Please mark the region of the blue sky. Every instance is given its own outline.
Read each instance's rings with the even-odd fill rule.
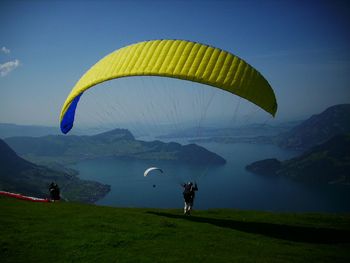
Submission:
[[[113,51],[126,45],[141,41],[155,39],[185,39],[212,45],[234,53],[258,69],[268,80],[274,89],[279,103],[279,110],[275,121],[281,121],[305,118],[335,104],[350,103],[350,37],[348,31],[350,23],[349,13],[350,9],[346,1],[170,1],[30,1],[2,1],[0,3],[0,122],[57,126],[60,109],[67,95],[75,83],[88,68],[104,56]]]

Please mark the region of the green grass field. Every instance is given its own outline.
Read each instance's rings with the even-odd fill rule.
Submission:
[[[217,210],[195,211],[192,216],[183,216],[180,209],[163,209],[115,208],[73,203],[35,203],[0,197],[0,262],[144,262],[350,262],[350,214],[342,215],[306,213],[278,213],[221,209]]]

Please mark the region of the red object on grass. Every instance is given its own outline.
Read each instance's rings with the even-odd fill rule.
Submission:
[[[50,202],[50,200],[48,199],[38,198],[34,197],[26,196],[19,194],[4,191],[0,191],[0,195],[7,196],[7,197],[11,197],[23,200],[35,202]]]

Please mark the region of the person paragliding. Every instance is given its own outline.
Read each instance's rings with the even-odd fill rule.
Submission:
[[[51,199],[53,202],[56,201],[60,200],[60,190],[58,185],[54,182],[52,182],[49,187],[49,190]]]
[[[158,171],[163,174],[163,170],[161,168],[155,167],[151,167],[147,169],[144,171],[144,177],[147,177],[148,176],[150,172],[154,171]]]
[[[193,208],[194,200],[195,196],[195,192],[198,191],[198,187],[196,183],[189,182],[187,183],[182,184],[182,186],[184,189],[183,193],[184,201],[184,214],[186,215],[190,215]]]
[[[78,104],[84,93],[90,89],[104,82],[122,78],[152,76],[172,78],[207,85],[225,91],[227,95],[235,95],[254,104],[274,117],[277,111],[278,105],[274,91],[268,81],[259,71],[237,56],[229,52],[216,47],[192,41],[167,39],[138,42],[118,49],[104,57],[91,67],[76,83],[68,95],[62,106],[60,114],[60,127],[63,134],[68,134],[73,127]],[[184,188],[185,214],[191,214],[195,193],[198,189],[196,184],[181,184]],[[162,173],[161,169],[154,166],[145,171],[144,176],[153,171],[158,171]]]

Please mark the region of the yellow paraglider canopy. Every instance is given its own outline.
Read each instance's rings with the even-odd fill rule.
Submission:
[[[175,78],[192,81],[213,86],[237,95],[250,101],[274,116],[277,110],[277,104],[274,92],[266,79],[256,70],[246,62],[234,55],[221,49],[194,42],[179,40],[154,40],[134,44],[124,47],[113,52],[103,58],[88,70],[79,80],[71,91],[63,105],[61,112],[60,119],[61,129],[63,133],[68,133],[73,126],[75,111],[78,102],[84,91],[99,83],[113,79],[130,76],[159,76]]]

